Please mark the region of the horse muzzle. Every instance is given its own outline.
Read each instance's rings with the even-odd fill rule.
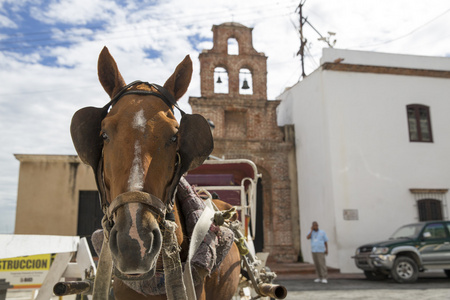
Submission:
[[[123,193],[113,200],[108,210],[108,215],[112,225],[109,234],[109,245],[114,263],[116,276],[124,280],[141,280],[153,276],[156,264],[162,245],[162,237],[159,224],[165,213],[165,205],[156,197],[150,194],[138,191]]]

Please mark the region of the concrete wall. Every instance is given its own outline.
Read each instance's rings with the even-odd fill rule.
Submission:
[[[295,124],[299,191],[301,237],[303,254],[306,261],[311,261],[308,242],[305,238],[314,218],[329,236],[330,253],[327,261],[330,266],[339,268],[344,272],[358,272],[351,257],[357,247],[364,243],[385,239],[400,225],[418,221],[418,211],[415,198],[409,189],[448,189],[450,185],[450,119],[448,119],[450,87],[450,59],[421,57],[374,53],[340,50],[326,49],[322,62],[331,61],[343,70],[346,62],[377,66],[377,61],[387,69],[365,69],[359,65],[358,72],[320,68],[301,82],[282,94],[278,120],[279,124],[291,121]],[[410,142],[406,110],[408,104],[429,105],[434,143]],[[344,210],[357,210],[357,220],[344,220]],[[446,220],[450,216],[449,206],[444,194],[443,209]],[[433,72],[413,69],[417,67],[424,68],[428,61]],[[339,63],[333,61],[338,58],[345,59]]]
[[[16,215],[15,234],[35,234],[58,235],[77,235],[78,209],[79,190],[96,190],[95,180],[91,168],[83,164],[76,156],[56,155],[28,155],[16,154],[15,156],[20,162],[18,194]]]
[[[322,74],[316,71],[305,79],[301,84],[296,85],[284,93],[278,111],[279,116],[292,114],[290,119],[294,121],[295,127],[295,137],[298,183],[300,220],[301,244],[303,259],[308,262],[312,262],[310,244],[306,237],[310,230],[313,221],[317,221],[321,229],[327,232],[329,239],[330,253],[328,257],[328,265],[336,267],[338,264],[336,246],[336,240],[334,214],[334,196],[332,192],[332,182],[328,133],[327,128],[329,127],[321,92],[322,84]],[[291,103],[292,107],[285,106],[284,103]],[[279,125],[283,125],[283,120],[279,119]]]

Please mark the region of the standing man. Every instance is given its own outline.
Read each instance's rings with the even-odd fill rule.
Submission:
[[[319,224],[315,221],[312,223],[311,232],[307,235],[307,239],[311,239],[311,249],[314,263],[316,271],[318,278],[313,281],[318,282],[327,283],[327,268],[324,256],[328,254],[328,243],[327,245],[328,238],[325,232],[319,229]]]

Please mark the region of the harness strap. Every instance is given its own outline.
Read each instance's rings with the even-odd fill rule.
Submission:
[[[214,215],[214,211],[208,206],[206,206],[195,226],[192,234],[191,239],[189,246],[189,252],[184,271],[183,276],[186,288],[187,299],[192,300],[197,299],[196,296],[193,278],[192,276],[191,261],[194,255],[197,251],[200,245],[204,239],[212,224]]]
[[[163,245],[161,251],[163,262],[165,281],[165,287],[167,299],[172,300],[193,300],[192,298],[188,298],[185,285],[182,274],[182,266],[180,258],[180,248],[177,241],[176,233],[175,233],[177,226],[175,222],[165,220],[164,227]]]
[[[133,203],[140,203],[148,206],[156,213],[160,220],[164,218],[166,213],[166,207],[164,203],[157,197],[151,194],[139,191],[129,191],[131,192],[126,192],[118,196],[113,200],[108,209],[108,216],[111,217],[117,209],[126,204]]]
[[[182,117],[183,116],[185,115],[185,112],[178,106],[177,102],[174,98],[168,91],[168,90],[161,86],[157,84],[152,84],[146,83],[157,89],[169,102],[171,104],[180,111]],[[170,107],[169,103],[168,106]],[[165,100],[164,98],[163,100]],[[166,103],[167,105],[167,102]],[[173,110],[172,111],[173,113]]]
[[[113,265],[111,253],[108,243],[109,241],[109,231],[106,230],[105,226],[107,223],[106,216],[105,214],[102,221],[103,231],[105,235],[103,241],[96,274],[94,279],[93,296],[93,300],[104,300],[109,298],[109,292],[111,281]]]

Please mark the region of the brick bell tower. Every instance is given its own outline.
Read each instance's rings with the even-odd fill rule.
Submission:
[[[269,260],[280,262],[296,262],[300,253],[297,187],[293,126],[278,127],[276,119],[276,109],[280,101],[267,101],[267,57],[253,48],[252,41],[252,29],[237,23],[225,23],[212,26],[213,36],[213,49],[204,51],[199,55],[201,84],[201,97],[190,97],[189,101],[193,112],[200,114],[214,123],[215,127],[213,132],[215,147],[212,155],[229,159],[245,158],[253,161],[262,175],[258,188],[259,198],[258,205],[260,210],[257,219],[255,245],[258,251],[270,252]]]

